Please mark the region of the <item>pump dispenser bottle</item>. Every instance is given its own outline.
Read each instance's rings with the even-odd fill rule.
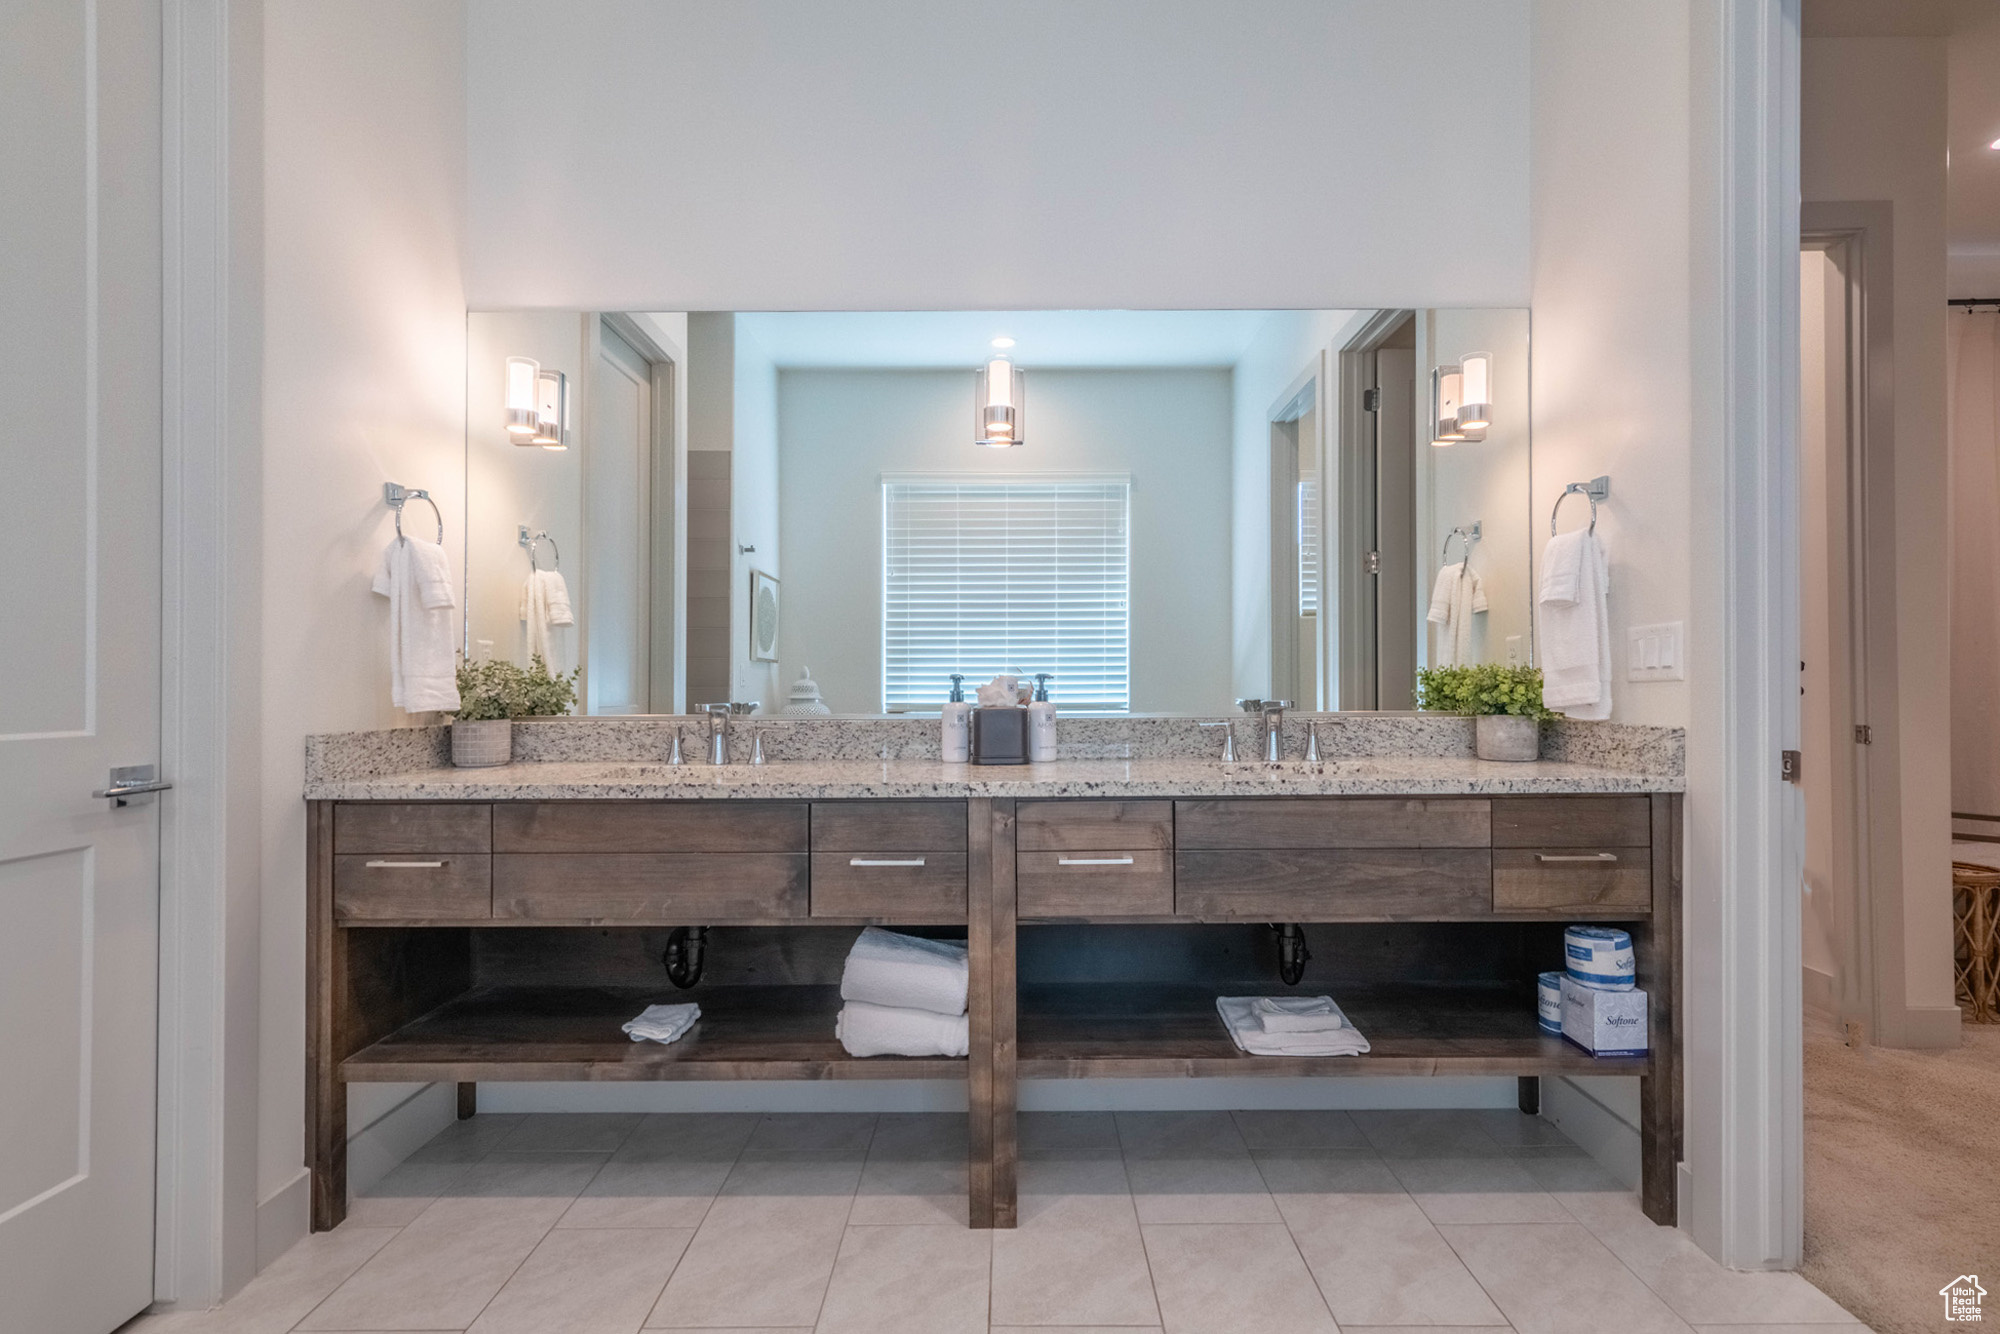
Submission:
[[[951,674],[952,687],[949,698],[942,711],[942,760],[947,763],[968,763],[970,758],[970,720],[971,706],[965,699],[962,684],[964,678],[962,674]]]
[[[1053,762],[1057,757],[1056,707],[1048,695],[1047,682],[1053,678],[1049,673],[1037,673],[1034,677],[1036,684],[1032,700],[1028,708],[1029,758],[1031,763]]]

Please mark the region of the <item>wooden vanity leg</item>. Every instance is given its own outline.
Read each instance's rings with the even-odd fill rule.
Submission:
[[[1540,1076],[1520,1076],[1517,1080],[1517,1107],[1520,1112],[1527,1115],[1539,1115],[1541,1098]]]
[[[477,1082],[459,1082],[456,1087],[457,1091],[457,1120],[470,1120],[477,1112]]]
[[[992,1227],[1010,1229],[1017,1226],[1018,1141],[1017,1136],[1017,921],[1016,802],[1010,799],[993,801],[992,965],[989,971],[993,1000],[993,1045]]]
[[[991,799],[968,799],[968,1223],[974,1230],[993,1227],[994,1025],[992,972],[994,925],[993,900],[994,874],[993,837],[996,822]]]
[[[308,804],[308,1009],[305,1138],[311,1184],[311,1226],[314,1231],[329,1231],[344,1221],[347,1204],[347,1123],[346,1090],[338,1075],[347,972],[344,931],[334,925],[332,908],[334,807],[329,801]]]
[[[1682,1056],[1679,1022],[1681,968],[1681,878],[1680,874],[1681,800],[1677,795],[1660,794],[1652,796],[1653,914],[1645,928],[1646,948],[1641,957],[1640,986],[1647,991],[1651,1034],[1650,1072],[1641,1079],[1642,1209],[1653,1222],[1665,1226],[1678,1225],[1678,1164],[1681,1156]]]

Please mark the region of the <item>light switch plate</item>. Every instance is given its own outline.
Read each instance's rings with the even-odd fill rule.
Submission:
[[[1627,660],[1627,679],[1631,681],[1672,681],[1684,679],[1683,622],[1674,622],[1629,627],[1628,633]]]
[[[1505,638],[1506,661],[1509,666],[1520,666],[1523,661],[1523,637],[1519,635],[1510,635]]]

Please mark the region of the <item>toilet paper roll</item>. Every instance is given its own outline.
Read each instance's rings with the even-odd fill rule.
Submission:
[[[1538,974],[1538,1025],[1542,1032],[1561,1037],[1563,1030],[1562,981],[1565,974],[1559,970]]]
[[[1625,990],[1633,988],[1637,979],[1630,933],[1620,929],[1597,926],[1580,925],[1566,928],[1564,935],[1564,949],[1568,975],[1581,985],[1602,990]]]

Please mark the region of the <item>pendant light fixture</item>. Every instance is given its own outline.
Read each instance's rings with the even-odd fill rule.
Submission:
[[[1024,374],[1005,355],[992,357],[975,375],[975,443],[988,448],[1013,448],[1024,443],[1023,423],[1025,390]]]
[[[538,403],[540,367],[532,358],[513,356],[505,359],[505,427],[517,445],[531,445],[539,425]]]

